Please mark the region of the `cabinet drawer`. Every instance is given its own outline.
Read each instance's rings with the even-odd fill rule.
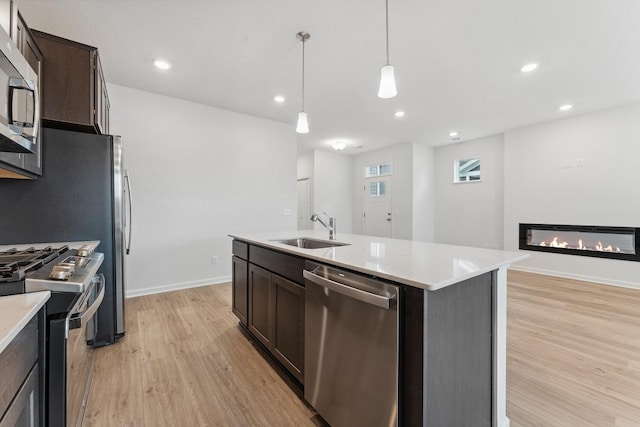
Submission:
[[[38,350],[37,334],[38,336],[37,320],[38,316],[36,314],[0,355],[0,366],[2,369],[2,379],[0,382],[0,414],[4,414],[13,399],[30,372],[37,360]]]
[[[245,260],[248,260],[248,244],[245,243],[240,241],[234,240],[233,239],[232,246],[232,251],[233,255],[234,255]]]
[[[299,284],[304,284],[303,274],[304,264],[304,259],[282,253],[257,246],[251,245],[249,252],[249,261],[280,275]]]

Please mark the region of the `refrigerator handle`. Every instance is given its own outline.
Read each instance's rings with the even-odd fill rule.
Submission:
[[[128,198],[128,220],[129,218],[128,227],[128,238],[125,245],[126,249],[127,256],[130,252],[132,233],[132,198],[130,180],[129,176],[128,171],[125,170],[124,178],[126,183],[126,190]],[[127,216],[125,216],[124,221],[124,226],[127,227]]]

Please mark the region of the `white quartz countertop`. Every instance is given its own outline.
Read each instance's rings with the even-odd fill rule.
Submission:
[[[22,250],[30,248],[41,249],[45,248],[49,246],[56,248],[63,246],[69,246],[69,249],[77,249],[84,245],[90,245],[94,247],[94,250],[100,243],[99,239],[94,241],[83,241],[61,242],[49,242],[31,243],[9,244],[0,245],[0,252],[5,251],[12,249]]]
[[[27,293],[0,297],[0,353],[2,353],[11,342],[27,324],[32,317],[38,312],[50,297],[50,291]]]
[[[431,291],[437,290],[450,285],[510,265],[530,256],[522,253],[397,239],[339,233],[334,241],[349,245],[318,249],[304,249],[273,241],[301,237],[305,237],[328,241],[328,232],[324,231],[305,230],[303,231],[250,234],[238,233],[229,235],[236,239],[328,264],[353,270]]]

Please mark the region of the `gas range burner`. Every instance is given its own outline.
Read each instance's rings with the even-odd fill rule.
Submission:
[[[0,252],[0,282],[13,282],[23,280],[27,273],[36,270],[69,250],[67,245],[58,248],[48,247],[40,249],[30,248],[21,250],[11,249],[6,251]]]

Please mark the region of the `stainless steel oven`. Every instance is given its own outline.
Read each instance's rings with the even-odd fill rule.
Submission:
[[[81,426],[83,419],[92,378],[94,358],[94,348],[86,343],[93,341],[96,327],[95,315],[104,297],[105,285],[103,274],[95,277],[87,291],[83,294],[67,317],[69,331],[66,342],[66,389],[67,393],[66,410],[67,426]]]
[[[105,255],[92,250],[96,247],[83,246],[78,249],[70,249],[66,246],[55,248],[49,246],[45,248],[10,249],[0,253],[0,295],[47,290],[51,292],[51,297],[44,307],[46,318],[46,340],[39,352],[39,359],[45,361],[41,365],[45,367],[39,374],[41,389],[38,394],[40,402],[39,424],[53,427],[78,426],[82,424],[86,402],[90,385],[93,362],[93,341],[96,333],[97,321],[96,313],[102,302],[105,294],[105,277],[97,274]]]

